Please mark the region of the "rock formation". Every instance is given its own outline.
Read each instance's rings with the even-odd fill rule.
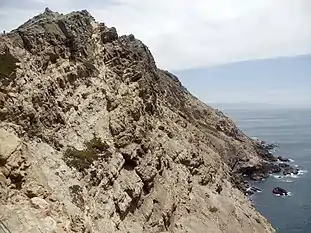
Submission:
[[[288,192],[284,189],[279,187],[275,187],[277,188],[274,188],[272,192],[274,195],[283,196],[287,196],[288,194]]]
[[[97,23],[87,11],[75,12],[65,15],[47,10],[1,38],[0,39],[0,221],[12,232],[35,233],[90,232],[95,233],[132,232],[139,233],[174,232],[178,233],[217,232],[243,233],[248,232],[275,232],[267,220],[256,211],[244,194],[245,190],[241,170],[274,160],[266,149],[242,133],[231,120],[218,111],[206,105],[190,94],[172,73],[158,69],[148,48],[133,36],[119,36],[115,28],[110,28],[102,23]]]

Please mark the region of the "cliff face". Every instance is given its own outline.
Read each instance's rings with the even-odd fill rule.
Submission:
[[[214,232],[244,232],[274,232],[270,224],[253,207],[243,193],[243,184],[239,168],[258,164],[262,161],[255,142],[242,133],[229,118],[198,100],[185,89],[174,75],[157,68],[153,58],[147,47],[132,35],[119,37],[115,29],[96,22],[86,10],[65,15],[47,11],[0,38],[0,219],[11,232],[121,232]]]

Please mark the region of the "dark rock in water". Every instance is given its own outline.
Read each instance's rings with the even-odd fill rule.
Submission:
[[[276,164],[272,164],[271,166],[270,173],[274,174],[279,173],[282,171],[281,167],[280,166]]]
[[[263,142],[263,144],[262,144],[264,148],[268,150],[272,150],[278,147],[278,144],[274,143],[267,143]]]
[[[279,187],[275,187],[277,188],[274,188],[272,192],[274,193],[272,194],[286,196],[288,195],[288,192],[284,189]]]
[[[261,181],[264,179],[268,178],[270,174],[277,174],[282,172],[284,176],[285,175],[289,175],[292,174],[297,175],[299,171],[299,169],[290,165],[286,163],[281,163],[265,162],[267,163],[262,163],[258,165],[254,166],[241,168],[239,171],[243,174],[243,176],[255,181]]]
[[[251,190],[255,192],[261,192],[262,190],[256,187],[251,187]]]
[[[261,164],[256,166],[241,168],[240,171],[242,174],[252,180],[256,181],[260,181],[269,177],[269,174],[273,174],[281,172],[281,168],[276,164],[272,163],[263,163]]]
[[[276,143],[268,143],[264,141],[258,139],[257,138],[256,143],[262,147],[263,149],[268,150],[272,150],[280,146]]]
[[[252,195],[257,192],[261,192],[262,190],[256,187],[252,186],[251,186],[247,188],[246,191],[246,195],[249,195],[247,196]]]
[[[266,156],[266,160],[272,162],[277,162],[278,161],[277,157],[276,157],[270,152],[269,152],[264,156]]]
[[[277,165],[281,168],[286,168],[290,167],[290,165],[285,163],[279,163],[279,165]]]
[[[241,168],[240,171],[242,174],[252,180],[258,181],[262,181],[261,180],[268,177],[268,173],[262,169],[256,166],[251,166],[253,167],[249,167]]]
[[[278,160],[282,162],[289,162],[291,161],[287,158],[280,156],[278,156]]]
[[[255,181],[261,181],[265,179],[266,178],[268,177],[266,176],[267,177],[263,176],[263,174],[259,174],[255,173],[256,174],[252,174],[250,178]]]
[[[284,168],[283,173],[283,175],[288,175],[292,174],[297,175],[299,171],[299,169],[294,167],[289,166],[289,167]]]

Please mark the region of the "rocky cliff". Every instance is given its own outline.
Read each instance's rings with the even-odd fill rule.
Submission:
[[[206,105],[190,94],[172,73],[158,69],[148,48],[133,36],[118,36],[116,29],[97,22],[86,10],[65,15],[47,10],[8,34],[0,37],[0,221],[12,232],[34,233],[91,232],[95,233],[130,232],[174,232],[178,233],[217,232],[245,233],[256,232],[275,232],[267,220],[258,213],[244,194],[245,189],[242,178],[241,169],[258,165],[266,160],[266,151],[237,128],[231,120],[218,111]]]

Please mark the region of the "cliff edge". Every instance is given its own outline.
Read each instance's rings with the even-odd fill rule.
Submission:
[[[174,75],[166,71],[158,69],[148,48],[133,36],[119,36],[116,30],[96,21],[86,10],[65,15],[47,10],[1,38],[0,39],[0,221],[12,232],[35,233],[43,232],[48,233],[91,232],[95,233],[158,232],[195,233],[202,232],[255,233],[275,232],[267,220],[256,211],[244,194],[245,190],[241,170],[266,162],[267,152],[257,142],[244,135],[227,116],[201,102],[188,92]]]

